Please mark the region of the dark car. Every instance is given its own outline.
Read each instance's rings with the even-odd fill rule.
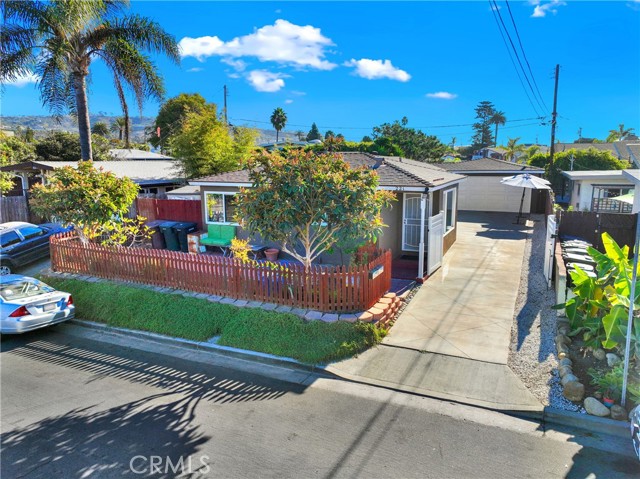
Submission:
[[[68,230],[60,225],[52,223],[48,223],[39,225],[23,222],[9,222],[0,224],[0,275],[4,275],[11,274],[16,268],[38,260],[49,255],[49,239],[51,235]]]

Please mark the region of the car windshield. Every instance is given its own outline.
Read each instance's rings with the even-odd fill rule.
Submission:
[[[56,290],[42,282],[35,280],[19,279],[7,282],[3,282],[0,286],[0,296],[5,300],[11,300],[20,299],[52,292]]]

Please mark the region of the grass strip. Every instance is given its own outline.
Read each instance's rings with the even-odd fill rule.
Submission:
[[[71,293],[76,307],[76,317],[118,327],[150,332],[197,341],[205,341],[215,336],[220,336],[217,344],[293,358],[307,364],[316,364],[351,357],[379,343],[386,332],[368,323],[362,323],[306,321],[293,314],[268,311],[257,308],[243,308],[212,302],[202,299],[186,297],[108,282],[95,283],[73,279],[43,277],[44,281],[57,289]]]

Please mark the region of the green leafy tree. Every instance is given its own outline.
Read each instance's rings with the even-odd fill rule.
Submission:
[[[191,113],[199,114],[206,112],[216,114],[218,109],[215,104],[207,102],[205,98],[200,94],[182,93],[177,96],[169,99],[162,105],[156,118],[153,128],[149,137],[149,141],[154,147],[170,145],[173,137],[179,133],[186,118]],[[160,137],[157,133],[160,128]]]
[[[395,121],[392,123],[385,123],[379,126],[373,128],[373,137],[376,142],[381,139],[388,140],[387,146],[392,144],[397,146],[401,151],[401,156],[420,161],[438,161],[447,150],[447,146],[441,142],[438,138],[432,135],[426,135],[424,132],[408,127],[408,119],[404,116],[401,121]]]
[[[92,130],[92,134],[97,135],[99,135],[105,138],[109,136],[110,129],[106,122],[98,122],[93,125]]]
[[[498,127],[506,125],[506,118],[503,111],[495,111],[490,120],[490,121],[495,127],[494,145],[498,145]]]
[[[276,131],[276,143],[278,142],[279,136],[279,132],[285,127],[287,120],[287,116],[285,112],[282,108],[278,107],[279,108],[275,108],[270,118],[271,123]]]
[[[325,140],[326,139],[330,137],[335,137],[335,133],[331,130],[327,130],[327,131],[324,136]]]
[[[28,161],[32,161],[36,159],[34,144],[23,140],[23,138],[16,136],[8,136],[0,131],[0,166],[7,166]],[[7,172],[0,172],[0,194],[3,194],[13,188],[14,184],[14,178],[12,174]]]
[[[562,171],[571,171],[571,159],[573,156],[573,170],[579,171],[596,170],[621,170],[629,167],[628,162],[620,160],[613,155],[608,151],[603,151],[592,148],[581,150],[572,149],[554,154],[554,161],[553,166],[549,167],[549,154],[544,154],[538,153],[529,158],[527,162],[530,165],[545,168],[547,179],[551,182],[553,190],[557,192],[562,192],[566,184],[566,178],[562,175]]]
[[[254,148],[257,135],[255,131],[247,128],[235,128],[233,136],[229,133],[229,128],[217,117],[215,105],[210,104],[204,111],[187,113],[181,128],[172,138],[170,146],[175,156],[177,157],[186,178],[192,178],[229,171],[234,171],[242,167],[249,158]]]
[[[129,1],[101,0],[52,0],[48,2],[32,2],[5,0],[1,4],[4,27],[0,39],[0,53],[3,60],[0,69],[0,80],[5,81],[33,72],[40,76],[38,84],[43,102],[57,117],[70,110],[77,116],[82,160],[93,160],[86,78],[89,74],[92,61],[98,58],[111,72],[124,115],[129,118],[125,92],[133,92],[141,111],[145,98],[162,98],[164,91],[163,83],[155,66],[144,52],[165,54],[172,61],[179,63],[179,48],[174,38],[163,30],[158,23],[138,15],[124,15],[123,10]],[[124,137],[128,142],[128,131]]]
[[[611,142],[620,141],[625,139],[634,132],[634,128],[625,128],[624,124],[620,124],[617,130],[613,129],[609,131],[609,134],[606,140],[607,143]]]
[[[491,130],[492,120],[496,112],[495,108],[492,102],[488,101],[481,101],[475,109],[476,117],[475,117],[477,121],[473,124],[474,134],[472,138],[473,149],[475,150],[484,148],[495,144]]]
[[[307,141],[318,140],[322,140],[323,138],[315,122],[313,122],[311,128],[306,137]]]
[[[117,133],[119,142],[124,140],[125,131],[128,129],[130,130],[130,125],[128,128],[126,125],[128,120],[124,117],[116,117],[112,122],[110,126],[110,131],[113,133]]]
[[[505,156],[508,161],[515,161],[516,157],[518,153],[522,153],[525,149],[524,145],[518,144],[520,138],[519,137],[515,138],[509,138],[507,144],[505,148]]]
[[[86,242],[99,235],[104,225],[113,221],[114,216],[124,216],[137,195],[138,187],[130,178],[119,178],[114,174],[95,167],[93,162],[79,162],[78,168],[66,167],[57,168],[49,177],[46,185],[38,184],[31,189],[32,197],[31,207],[36,214],[46,218],[54,217],[59,221],[68,224],[73,224],[82,242]]]
[[[357,239],[374,240],[381,232],[383,225],[380,214],[383,207],[388,206],[393,197],[391,193],[377,189],[378,178],[374,171],[367,169],[353,169],[336,154],[316,154],[298,149],[287,152],[262,153],[250,162],[250,177],[253,184],[252,188],[241,190],[236,200],[236,219],[250,232],[279,243],[284,251],[303,263],[307,270],[319,255],[337,245],[347,244]]]
[[[370,136],[366,135],[362,138],[361,142],[365,143],[366,142],[372,142],[373,140]]]
[[[81,148],[78,134],[59,131],[55,131],[35,144],[35,152],[39,160],[46,161],[79,161],[81,158]],[[105,161],[111,159],[108,152],[109,146],[108,140],[98,135],[93,135],[93,156],[96,161]]]

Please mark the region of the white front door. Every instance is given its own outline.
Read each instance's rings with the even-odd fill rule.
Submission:
[[[429,218],[428,223],[428,251],[427,258],[428,262],[427,267],[427,274],[432,274],[436,269],[440,267],[442,263],[443,251],[444,221],[444,213],[441,211],[440,213]]]
[[[403,199],[403,219],[402,242],[402,250],[419,252],[420,237],[421,213],[421,193],[405,193]]]

